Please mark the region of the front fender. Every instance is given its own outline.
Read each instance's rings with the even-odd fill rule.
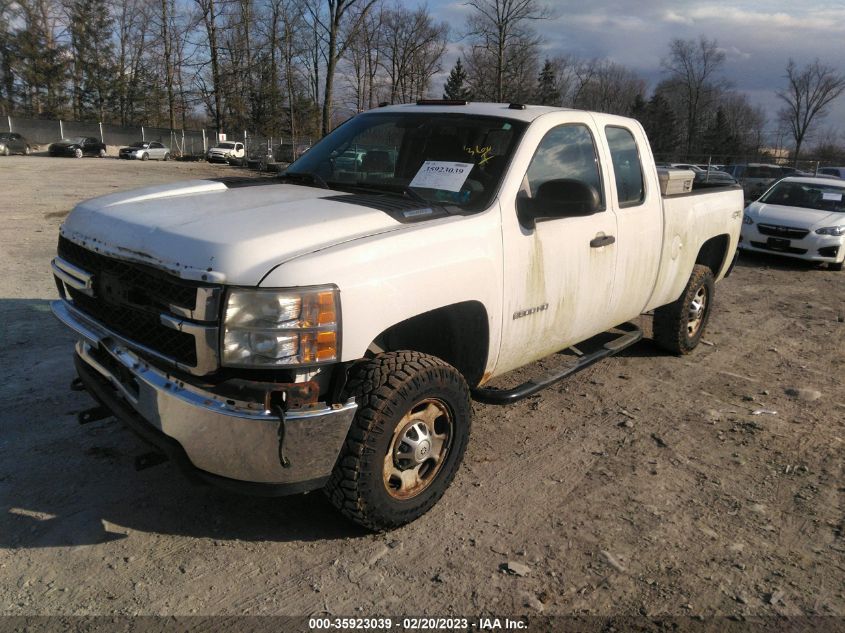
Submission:
[[[339,287],[341,300],[342,361],[350,361],[363,357],[371,343],[386,329],[410,318],[438,308],[466,301],[479,301],[487,312],[490,337],[486,370],[492,369],[499,349],[501,328],[502,270],[501,224],[498,204],[486,212],[471,216],[453,216],[404,227],[400,230],[351,241],[289,260],[270,272],[261,283],[261,287],[291,287],[332,283]]]

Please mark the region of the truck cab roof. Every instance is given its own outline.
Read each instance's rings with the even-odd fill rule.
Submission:
[[[464,105],[459,102],[450,103],[446,101],[432,100],[422,105],[418,103],[390,105],[368,111],[368,113],[397,112],[420,111],[435,113],[461,113],[485,116],[493,116],[512,119],[526,122],[530,122],[544,114],[569,110],[565,108],[547,106],[480,102],[468,102]]]

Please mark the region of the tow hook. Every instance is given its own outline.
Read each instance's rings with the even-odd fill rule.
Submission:
[[[77,414],[77,420],[80,425],[86,424],[107,418],[113,415],[111,411],[105,407],[101,406],[97,406],[83,411]]]

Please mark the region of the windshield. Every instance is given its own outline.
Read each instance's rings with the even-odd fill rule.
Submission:
[[[496,192],[515,148],[527,124],[514,120],[455,113],[389,113],[385,112],[355,117],[332,132],[289,167],[285,175],[311,175],[315,180],[333,189],[371,191],[408,195],[421,201],[456,205],[464,209],[479,210],[487,206]]]
[[[760,199],[760,202],[777,205],[796,207],[834,212],[845,212],[845,204],[843,200],[845,196],[845,187],[833,185],[796,182],[782,182],[776,185]]]
[[[83,144],[85,140],[85,137],[74,137],[72,138],[62,139],[61,143],[76,144]]]
[[[149,145],[149,143],[142,141],[136,141],[131,144],[130,147],[141,148],[147,148]]]
[[[227,142],[223,142],[217,144],[216,148],[225,149],[232,149],[235,147],[234,143]]]

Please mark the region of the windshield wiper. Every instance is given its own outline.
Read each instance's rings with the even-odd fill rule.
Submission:
[[[285,172],[280,174],[279,178],[285,180],[289,180],[298,184],[303,184],[311,186],[316,186],[325,189],[332,189],[325,180],[325,179],[315,172]]]
[[[410,186],[385,183],[375,183],[367,181],[357,181],[353,183],[331,183],[339,186],[342,184],[348,187],[363,191],[370,191],[376,193],[385,193],[409,198],[422,204],[428,205],[437,204],[436,202],[427,199],[415,191]]]
[[[416,201],[426,204],[431,204],[431,202],[424,197],[413,189],[410,185],[403,187],[402,193],[406,196]]]

